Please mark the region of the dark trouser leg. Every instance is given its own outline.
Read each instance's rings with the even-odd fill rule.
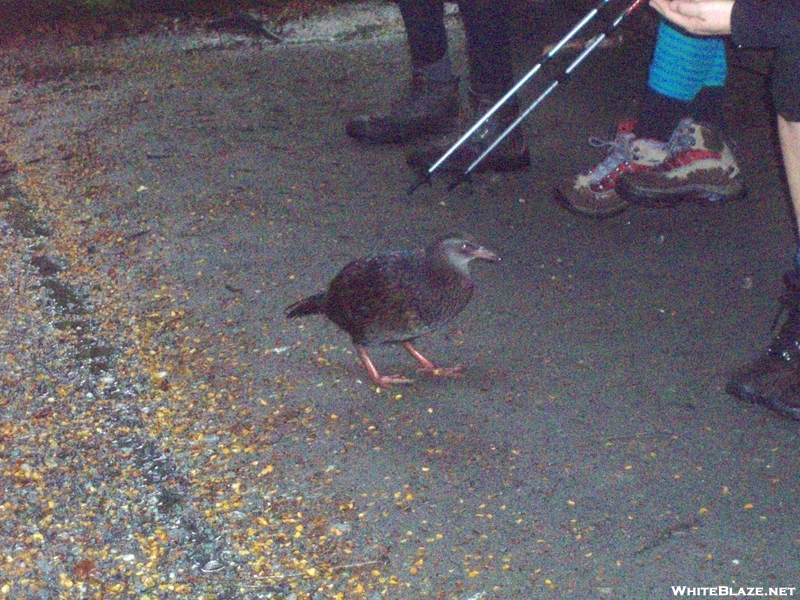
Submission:
[[[456,127],[459,110],[459,80],[452,74],[447,48],[447,36],[444,24],[444,6],[442,0],[400,0],[399,5],[406,28],[412,66],[412,79],[406,94],[393,104],[388,112],[371,115],[362,115],[350,120],[346,125],[347,134],[357,140],[375,143],[396,143],[427,135],[441,135],[452,131]]]
[[[723,109],[724,87],[704,87],[692,101],[686,102],[668,97],[648,88],[643,102],[644,106],[639,120],[634,131],[637,137],[664,141],[668,141],[680,120],[686,117],[692,117],[695,121],[710,126],[715,132],[720,132],[724,124]]]
[[[689,103],[663,95],[648,87],[644,100],[644,108],[634,130],[636,137],[664,141],[668,141],[672,133],[681,119],[689,115]]]
[[[448,150],[461,135],[492,107],[514,84],[513,67],[507,18],[507,5],[505,0],[465,0],[459,3],[465,28],[470,71],[469,82],[472,113],[459,131],[432,144],[414,150],[407,156],[407,162],[415,168],[426,169]],[[464,172],[516,118],[519,112],[516,100],[512,99],[501,108],[472,135],[441,167],[442,171]],[[530,164],[530,155],[519,126],[510,134],[475,168],[476,172],[491,170],[498,171],[513,171],[527,168]]]
[[[725,127],[724,116],[724,110],[725,88],[722,86],[713,86],[711,87],[704,87],[698,94],[689,104],[689,115],[693,117],[695,121],[707,125],[717,132],[722,133]]]
[[[404,22],[412,63],[416,67],[431,64],[443,58],[447,50],[447,35],[444,23],[444,5],[443,0],[399,0],[398,5]]]
[[[507,20],[508,6],[504,0],[463,0],[459,5],[466,33],[467,51],[470,70],[469,85],[474,93],[497,100],[513,86],[514,78],[510,44],[510,32]]]

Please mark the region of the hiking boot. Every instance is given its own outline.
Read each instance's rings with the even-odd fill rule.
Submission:
[[[626,173],[635,173],[650,170],[663,162],[668,157],[668,143],[656,140],[637,138],[632,132],[635,121],[626,121],[619,124],[614,141],[606,141],[591,137],[588,142],[595,147],[610,147],[609,154],[601,163],[589,171],[565,180],[556,190],[557,196],[567,209],[583,215],[598,218],[610,217],[623,211],[630,204],[617,193],[616,186],[621,176]]]
[[[349,136],[361,141],[373,143],[398,143],[426,135],[439,135],[451,132],[456,127],[459,111],[459,79],[455,77],[445,82],[436,81],[423,75],[413,75],[407,92],[391,108],[388,113],[355,117],[346,124],[346,131]]]
[[[483,124],[441,165],[440,170],[444,172],[464,172],[518,116],[518,106],[512,101],[502,106]],[[472,113],[464,116],[463,123],[456,131],[432,143],[411,151],[407,157],[407,164],[421,170],[426,170],[451,148],[476,121],[493,107],[497,101],[470,91]],[[525,169],[530,166],[530,154],[522,132],[517,126],[472,172],[480,173],[488,171],[508,172]]]
[[[800,420],[800,269],[785,273],[784,280],[787,291],[780,300],[786,319],[764,354],[751,363],[737,370],[732,376],[726,387],[726,392],[740,399],[763,405],[782,415]]]
[[[681,121],[669,140],[670,153],[668,158],[656,168],[623,176],[618,185],[618,192],[629,201],[648,205],[668,204],[687,199],[697,198],[712,201],[720,201],[734,198],[740,195],[743,190],[739,167],[730,149],[713,130],[686,117]]]

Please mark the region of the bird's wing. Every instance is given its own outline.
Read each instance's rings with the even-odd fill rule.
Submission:
[[[328,294],[328,309],[331,319],[352,335],[355,342],[365,344],[377,342],[405,340],[420,334],[416,332],[421,326],[418,303],[416,296],[420,286],[413,254],[398,252],[355,261],[344,268],[331,283]]]

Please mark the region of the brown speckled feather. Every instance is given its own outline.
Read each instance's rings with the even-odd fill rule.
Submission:
[[[332,281],[326,295],[326,316],[350,334],[354,343],[363,345],[397,342],[413,339],[436,329],[460,313],[470,300],[474,287],[472,279],[454,270],[449,264],[432,265],[423,251],[388,253],[364,260],[357,260],[347,265]]]

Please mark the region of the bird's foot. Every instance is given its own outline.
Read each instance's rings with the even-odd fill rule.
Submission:
[[[448,368],[437,367],[427,367],[418,369],[418,371],[435,376],[455,377],[459,377],[463,376],[462,370],[462,366],[446,367]]]
[[[357,346],[359,356],[371,379],[378,387],[386,387],[395,384],[410,384],[415,381],[400,375],[380,375],[377,369],[371,359],[366,348],[362,346]]]
[[[414,383],[414,380],[400,375],[391,375],[385,376],[378,376],[377,378],[373,378],[373,382],[380,387],[387,387],[394,384],[410,384]]]

